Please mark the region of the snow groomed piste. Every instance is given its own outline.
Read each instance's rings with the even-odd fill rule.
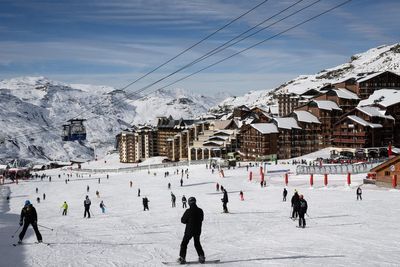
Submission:
[[[0,213],[0,248],[2,256],[0,266],[165,266],[163,262],[175,262],[179,255],[179,248],[185,227],[180,221],[184,210],[180,201],[183,195],[196,197],[198,206],[204,210],[204,218],[201,241],[208,265],[231,266],[398,266],[400,241],[398,223],[400,216],[399,191],[363,184],[363,201],[356,200],[356,187],[361,184],[365,174],[352,175],[350,187],[346,175],[329,175],[329,185],[324,186],[324,175],[314,175],[312,188],[310,184],[310,176],[289,174],[287,203],[282,201],[282,192],[285,185],[285,178],[283,174],[279,176],[275,170],[289,169],[294,174],[296,165],[267,165],[264,176],[266,187],[260,187],[259,167],[224,169],[224,178],[202,165],[179,167],[179,175],[175,174],[177,168],[172,168],[126,173],[108,173],[109,179],[103,174],[93,174],[56,170],[45,171],[52,179],[20,181],[18,185],[8,184],[1,188]],[[39,227],[45,243],[37,244],[32,228],[28,228],[23,245],[14,247],[19,238],[10,238],[18,227],[20,210],[28,198],[32,202],[38,213],[38,223],[55,231]],[[299,222],[290,219],[291,213],[290,199],[295,189],[308,201],[307,228],[297,228]],[[221,192],[216,192],[216,183],[227,189],[229,197],[228,208],[230,213],[222,213]],[[197,256],[192,239],[188,246],[186,261],[197,263]],[[83,204],[86,194],[91,200],[91,219],[83,218],[84,209]],[[183,186],[180,186],[181,170],[188,168],[190,178],[183,177]],[[142,199],[145,195],[149,200],[149,211],[143,211]],[[63,216],[61,207],[65,200],[69,206],[67,216]],[[171,207],[171,191],[177,196],[176,208]],[[106,213],[102,213],[99,205],[102,200],[106,206]],[[47,198],[36,204],[36,198],[41,197],[44,192]],[[241,190],[245,194],[242,202],[238,196]],[[9,189],[11,193],[9,202],[5,199]],[[65,183],[66,175],[71,173],[70,181]],[[252,182],[248,179],[250,170],[253,174]],[[171,175],[163,177],[167,170]],[[141,197],[136,195],[140,187]],[[171,183],[171,190],[166,186]],[[99,198],[94,192],[99,191]]]

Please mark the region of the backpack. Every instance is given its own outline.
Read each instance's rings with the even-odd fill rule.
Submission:
[[[305,207],[306,209],[306,202],[304,201],[300,201],[300,208],[304,209]]]

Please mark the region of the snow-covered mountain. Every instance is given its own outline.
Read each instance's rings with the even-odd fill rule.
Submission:
[[[211,98],[187,92],[181,89],[162,90],[148,95],[142,98],[121,90],[117,90],[111,87],[86,85],[70,85],[53,81],[43,77],[22,77],[0,81],[0,159],[4,162],[17,158],[23,161],[57,160],[84,159],[92,159],[95,153],[101,155],[112,149],[115,144],[115,135],[133,123],[154,123],[157,116],[171,115],[177,118],[192,118],[204,113],[212,106],[222,100],[225,95]],[[81,143],[77,142],[65,142],[61,140],[62,125],[72,118],[79,118],[86,119],[85,123],[87,134],[87,140]]]
[[[310,75],[301,75],[294,79],[289,81],[274,89],[254,91],[250,92],[243,96],[231,97],[223,101],[211,109],[212,113],[217,113],[225,110],[229,110],[236,106],[242,105],[253,106],[258,106],[265,107],[271,105],[274,101],[274,93],[284,92],[300,94],[310,89],[318,89],[329,83],[334,83],[345,79],[362,75],[366,73],[385,71],[389,70],[400,74],[400,43],[390,45],[385,45],[374,48],[362,53],[351,56],[349,62],[335,67],[323,70],[316,74]]]

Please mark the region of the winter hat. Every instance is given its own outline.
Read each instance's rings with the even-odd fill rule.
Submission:
[[[25,203],[26,206],[31,204],[32,203],[28,200],[26,200]]]
[[[189,205],[196,204],[196,200],[195,197],[190,197],[188,200]]]
[[[299,198],[302,199],[303,199],[303,195],[300,195]]]

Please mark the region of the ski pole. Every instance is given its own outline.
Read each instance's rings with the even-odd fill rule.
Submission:
[[[39,224],[37,224],[38,226],[43,228],[48,229],[52,231],[55,229],[53,229]]]
[[[11,237],[14,238],[15,234],[18,232],[21,227],[21,224],[16,231],[15,231]]]

